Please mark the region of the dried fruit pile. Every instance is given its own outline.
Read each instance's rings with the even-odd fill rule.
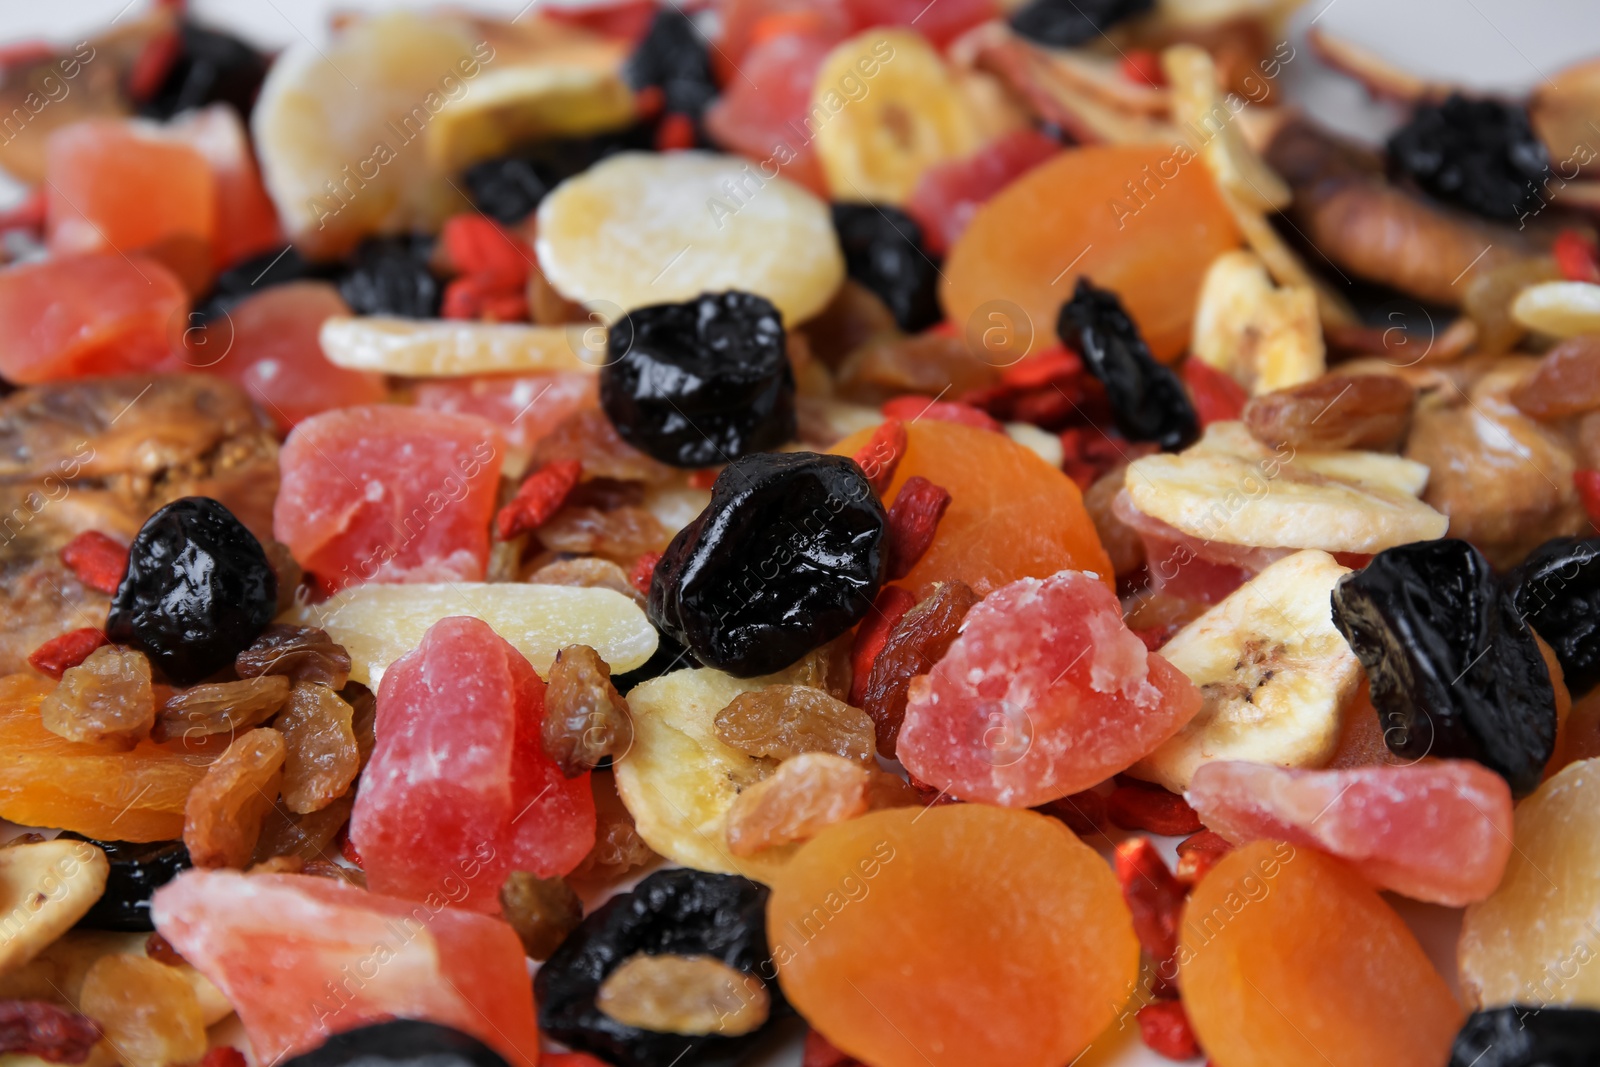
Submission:
[[[1600,275],[1592,162],[1572,153],[1600,125],[1600,66],[1578,63],[1517,102],[1423,81],[1313,25],[1318,55],[1410,112],[1381,151],[1347,142],[1274,102],[1289,50],[1284,5],[1123,0],[622,0],[534,6],[507,20],[452,7],[345,14],[274,58],[161,0],[76,47],[0,47],[0,166],[32,189],[0,222],[0,1063],[7,1067],[732,1067],[805,1025],[803,1067],[1055,1067],[1152,1055],[1224,1066],[1532,1067],[1599,1060],[1600,752]],[[1401,299],[1451,311],[1426,337],[1387,316]],[[1440,916],[1460,918],[1458,952],[1439,951]]]

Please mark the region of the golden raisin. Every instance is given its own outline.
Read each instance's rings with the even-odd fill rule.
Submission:
[[[628,872],[651,863],[659,858],[638,834],[633,817],[616,792],[614,775],[608,771],[596,771],[590,779],[596,810],[596,832],[595,843],[591,850],[570,874],[571,878],[604,883],[614,881]]]
[[[316,682],[339,690],[348,680],[351,662],[348,652],[322,629],[272,623],[267,627],[250,647],[237,655],[235,663],[238,676],[246,679],[261,676],[285,676],[292,682]]]
[[[1562,278],[1559,268],[1552,258],[1516,256],[1486,271],[1475,272],[1466,284],[1462,302],[1462,310],[1478,327],[1477,351],[1482,354],[1497,355],[1510,352],[1527,330],[1512,317],[1510,308],[1517,295],[1529,286]]]
[[[348,823],[355,795],[351,792],[315,812],[300,815],[288,811],[281,799],[266,813],[251,860],[252,864],[259,864],[278,856],[294,856],[306,862],[332,863],[339,853],[336,841],[340,830]]]
[[[731,1037],[752,1032],[765,1023],[770,1011],[770,996],[760,978],[740,972],[712,956],[656,955],[635,954],[613,970],[599,986],[596,1002],[601,1012],[622,1024],[656,1032],[690,1035],[718,1034]]]
[[[39,709],[44,728],[70,741],[100,743],[127,751],[150,733],[156,714],[149,662],[141,652],[115,645],[104,645],[92,652],[82,663],[65,671],[59,685],[43,699]]]
[[[907,692],[911,678],[928,672],[943,656],[957,636],[962,620],[979,598],[970,586],[959,580],[939,585],[934,593],[911,609],[890,634],[870,671],[863,700],[864,708],[875,724],[878,753],[893,759],[907,703]]]
[[[592,770],[606,757],[621,758],[633,744],[633,727],[627,703],[610,682],[610,668],[592,647],[576,644],[559,650],[551,667],[545,698],[545,716],[541,730],[544,749],[570,779]]]
[[[202,1010],[192,984],[181,972],[168,965],[133,954],[108,954],[95,961],[85,974],[79,997],[80,1010],[99,1024],[110,1043],[126,1067],[164,1067],[195,1062],[206,1053],[207,1043]]]
[[[776,676],[783,683],[820,689],[839,700],[846,700],[850,692],[852,680],[851,652],[853,644],[853,635],[848,632],[809,653]]]
[[[1600,336],[1586,335],[1564,339],[1542,357],[1532,374],[1512,389],[1510,395],[1512,403],[1526,415],[1542,421],[1558,420],[1600,409]]]
[[[291,684],[289,678],[277,675],[267,675],[228,682],[203,684],[175,692],[162,704],[151,736],[158,741],[178,739],[195,740],[216,734],[233,733],[259,725],[279,710],[289,695]]]
[[[575,459],[582,463],[585,477],[656,483],[667,480],[675,473],[673,469],[645,455],[623,441],[606,415],[596,407],[577,412],[565,419],[541,439],[535,447],[529,469],[535,469],[558,459]]]
[[[499,896],[504,917],[518,935],[528,956],[541,962],[547,959],[584,918],[581,899],[561,877],[540,879],[527,872],[513,871],[502,886]]]
[[[1409,427],[1416,394],[1415,387],[1396,375],[1375,374],[1367,375],[1331,375],[1255,397],[1245,405],[1243,418],[1253,437],[1272,448],[1287,446],[1317,450],[1367,449],[1391,452],[1401,444]]]
[[[528,576],[527,582],[537,584],[611,589],[624,594],[642,606],[645,599],[630,580],[629,575],[619,564],[610,560],[594,558],[574,558],[555,561],[540,567]]]
[[[212,763],[189,794],[185,806],[183,839],[195,867],[243,867],[250,861],[265,818],[278,794],[285,757],[284,739],[274,728],[256,728],[238,736],[219,759]]]
[[[850,354],[839,369],[837,387],[840,395],[855,402],[874,405],[907,393],[919,393],[931,397],[948,393],[953,397],[996,384],[999,380],[999,370],[970,353],[963,337],[932,334],[889,336],[872,339]]]
[[[863,763],[872,763],[874,754],[874,730],[872,720],[863,712],[815,688],[798,685],[771,685],[741,694],[715,715],[716,736],[731,747],[749,754],[783,760],[808,752],[822,752]]]
[[[771,776],[747,788],[736,797],[726,817],[729,850],[736,856],[750,856],[774,846],[807,840],[826,828],[868,811],[871,774],[859,763],[826,752],[808,752],[783,762]]]
[[[295,684],[284,709],[274,721],[274,728],[282,734],[285,747],[284,775],[282,784],[283,802],[291,813],[304,814],[319,810],[346,793],[360,770],[360,758],[353,726],[353,708],[326,685],[301,682]]]

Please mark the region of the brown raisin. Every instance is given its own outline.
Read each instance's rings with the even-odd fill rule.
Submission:
[[[645,866],[659,858],[637,833],[633,817],[616,792],[614,776],[609,771],[596,771],[590,779],[596,810],[596,834],[594,846],[568,877],[589,882],[609,883],[637,868]]]
[[[1533,373],[1512,389],[1509,395],[1514,405],[1525,414],[1541,421],[1558,420],[1600,409],[1600,336],[1588,335],[1569,338],[1560,342],[1541,358]]]
[[[274,721],[274,728],[283,735],[285,758],[282,791],[284,805],[293,814],[306,814],[319,810],[346,793],[360,770],[360,756],[354,731],[352,706],[326,685],[299,681],[294,685],[284,709]]]
[[[753,1032],[765,1023],[770,1012],[770,996],[760,978],[739,971],[711,956],[655,955],[635,954],[614,969],[599,986],[595,1003],[603,1014],[627,1026],[657,1032],[690,1036],[714,1034],[730,1037]]]
[[[578,558],[555,561],[540,567],[529,575],[527,582],[537,584],[599,588],[607,588],[622,593],[642,606],[645,598],[629,579],[629,574],[616,561],[594,558]]]
[[[212,763],[188,795],[185,806],[183,839],[195,867],[245,867],[251,859],[265,818],[277,798],[285,756],[283,736],[271,728],[256,728],[237,736],[222,756]]]
[[[337,690],[347,683],[352,660],[346,650],[321,629],[273,623],[267,627],[250,647],[238,654],[235,661],[236,671],[241,678],[264,676],[285,676],[292,682],[316,682]]]
[[[875,723],[878,753],[892,759],[896,750],[898,734],[905,715],[908,687],[912,677],[927,673],[944,655],[958,634],[961,623],[970,609],[980,598],[965,582],[954,581],[938,585],[934,593],[912,608],[893,630],[871,668],[863,697],[864,709]]]
[[[581,899],[561,877],[540,879],[527,872],[513,871],[502,886],[499,896],[504,917],[518,935],[528,956],[537,961],[545,961],[584,917]]]
[[[158,741],[179,739],[194,740],[215,734],[234,733],[257,726],[268,719],[280,709],[289,695],[291,684],[287,677],[271,675],[220,683],[209,683],[174,692],[162,703],[151,736]]]
[[[300,815],[288,811],[281,799],[266,813],[251,861],[257,865],[276,856],[295,856],[308,863],[317,862],[332,863],[340,852],[336,842],[340,831],[348,822],[355,795],[350,792],[316,812]]]
[[[1253,436],[1271,448],[1286,446],[1316,450],[1362,449],[1392,451],[1402,443],[1409,427],[1416,396],[1416,388],[1398,376],[1382,374],[1342,375],[1334,374],[1256,397],[1247,402],[1242,418]]]
[[[567,505],[538,528],[537,535],[540,542],[551,550],[584,555],[598,555],[616,561],[635,559],[644,552],[662,551],[672,537],[652,512],[640,506],[626,505],[605,509],[584,505]]]
[[[551,667],[545,698],[545,716],[542,728],[543,749],[570,779],[592,770],[606,757],[620,758],[632,746],[633,728],[627,703],[610,682],[610,668],[592,647],[576,644],[559,650]]]
[[[747,754],[784,760],[808,752],[825,752],[862,763],[872,763],[874,754],[874,726],[867,714],[818,689],[796,685],[771,685],[741,694],[715,715],[715,728],[719,740]]]
[[[871,774],[859,763],[825,752],[808,752],[783,762],[771,776],[745,789],[735,799],[728,812],[726,832],[730,852],[737,856],[750,856],[775,846],[807,840],[826,828],[868,811]]]
[[[104,645],[92,652],[80,665],[66,669],[58,686],[39,704],[42,723],[47,730],[71,741],[98,743],[128,750],[150,733],[155,720],[155,703],[150,664],[142,652],[116,645]]]
[[[375,745],[376,696],[372,691],[359,683],[350,683],[341,690],[340,695],[353,709],[353,729],[357,742],[361,764],[364,769]]]
[[[822,690],[840,701],[847,700],[851,689],[852,675],[851,653],[854,637],[852,632],[847,633],[808,653],[778,675],[776,679],[788,684],[806,686]]]
[[[51,1063],[83,1063],[102,1035],[97,1022],[85,1016],[42,1000],[0,999],[0,1056],[36,1056]]]
[[[839,368],[837,383],[839,395],[855,402],[874,405],[908,393],[918,393],[931,397],[948,393],[953,397],[997,384],[1000,376],[996,368],[974,356],[963,337],[926,333],[912,336],[890,336],[875,338],[853,351]]]
[[[529,469],[533,469],[559,459],[574,459],[582,462],[585,477],[657,483],[667,480],[675,473],[673,469],[635,449],[623,441],[604,412],[596,408],[574,413],[541,438],[535,447]]]

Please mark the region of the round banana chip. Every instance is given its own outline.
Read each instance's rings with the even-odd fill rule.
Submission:
[[[1528,328],[1560,338],[1600,332],[1600,285],[1585,282],[1563,281],[1544,283],[1528,287],[1518,294],[1512,305],[1511,312],[1516,321]]]
[[[704,293],[734,289],[764,296],[777,306],[791,328],[820,311],[844,279],[844,265],[827,206],[804,189],[776,175],[776,167],[707,152],[621,153],[558,186],[541,204],[537,217],[537,259],[548,281],[565,298],[585,304],[612,322],[632,308],[686,300]]]

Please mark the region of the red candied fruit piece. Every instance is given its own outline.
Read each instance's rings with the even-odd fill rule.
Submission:
[[[906,206],[906,211],[922,228],[925,243],[931,253],[943,255],[964,231],[979,207],[1018,177],[1063,150],[1059,142],[1035,130],[1028,129],[1004,133],[968,157],[935,165],[923,173]]]
[[[247,1067],[248,1061],[242,1052],[232,1046],[223,1045],[210,1048],[199,1062],[199,1067]]]
[[[158,931],[236,1007],[258,1063],[272,1063],[322,1044],[329,1035],[395,1016],[449,1025],[475,1036],[506,1057],[513,1067],[531,1067],[539,1061],[539,1038],[522,944],[508,923],[456,907],[464,886],[457,876],[450,877],[421,902],[369,892],[342,880],[301,874],[247,874],[237,871],[192,869],[156,891],[151,912]]]
[[[903,484],[888,512],[888,579],[892,581],[904,578],[928,550],[936,534],[939,522],[952,500],[951,493],[921,476],[912,476]]]
[[[1154,87],[1162,87],[1167,84],[1158,53],[1152,49],[1140,48],[1129,48],[1123,52],[1120,68],[1122,75],[1129,81]]]
[[[868,441],[853,457],[857,465],[861,467],[874,491],[881,496],[887,491],[900,461],[905,454],[908,442],[908,435],[903,422],[897,418],[887,418],[874,429]]]
[[[491,914],[499,913],[498,889],[513,869],[549,878],[572,870],[594,845],[596,816],[587,774],[569,780],[545,753],[540,738],[545,686],[523,656],[480,619],[453,616],[430,626],[418,648],[394,663],[384,674],[377,696],[376,742],[352,811],[349,836],[363,858],[369,886],[375,891],[422,901],[452,880],[467,887],[455,906]]]
[[[1059,344],[1055,344],[1039,352],[1028,355],[1003,370],[1001,380],[1003,385],[1014,390],[1025,390],[1056,385],[1070,384],[1080,378],[1085,371],[1080,355]]]
[[[547,5],[540,15],[546,19],[576,25],[608,37],[635,42],[644,36],[658,9],[657,0],[613,0],[584,6]]]
[[[643,595],[648,597],[656,566],[662,557],[662,553],[653,551],[643,553],[636,561],[630,576],[630,583]]]
[[[1234,849],[1234,845],[1225,838],[1211,830],[1203,830],[1181,841],[1176,848],[1178,859],[1174,875],[1182,882],[1191,886],[1199,882],[1217,861]]]
[[[604,1062],[586,1054],[569,1052],[570,1053],[547,1053],[543,1054],[540,1061],[541,1067],[611,1067]]]
[[[808,1030],[805,1040],[801,1067],[865,1067],[861,1063],[833,1046],[825,1037],[815,1030]]]
[[[1600,257],[1594,242],[1575,230],[1563,229],[1554,240],[1551,250],[1562,276],[1568,280],[1595,283],[1600,283]]]
[[[181,326],[189,303],[182,284],[168,269],[151,259],[108,252],[57,256],[0,270],[0,376],[14,383],[28,384],[94,375],[105,375],[150,369],[168,358],[168,330],[174,324]]]
[[[110,595],[115,593],[127,569],[129,549],[118,541],[98,531],[89,530],[77,535],[60,550],[60,559],[78,578],[85,586]]]
[[[1106,820],[1105,797],[1091,789],[1042,804],[1037,810],[1061,820],[1075,833],[1082,835],[1102,832],[1102,827]]]
[[[1230,376],[1191,356],[1182,364],[1182,376],[1203,429],[1215,422],[1241,419],[1248,396],[1242,386]]]
[[[786,30],[750,48],[747,57],[732,59],[738,66],[724,82],[724,92],[705,114],[705,129],[718,144],[751,160],[752,191],[769,178],[778,174],[824,196],[827,186],[812,143],[817,121],[811,116],[811,98],[818,71],[834,44],[848,33],[847,25],[836,36],[823,28],[826,19],[821,13],[804,18],[807,28]],[[730,32],[736,28],[731,18],[727,24]],[[713,52],[714,60],[723,54],[721,50]]]
[[[99,628],[87,627],[64,633],[45,642],[28,657],[29,664],[37,670],[59,681],[66,670],[79,665],[96,649],[108,643],[106,635]]]
[[[907,421],[915,421],[921,417],[934,421],[952,422],[988,431],[1003,432],[1001,424],[985,412],[965,403],[945,401],[931,401],[921,396],[907,395],[892,399],[884,403],[880,410],[885,417]]]
[[[923,0],[844,0],[845,9],[854,17],[858,30],[882,25],[912,27],[941,49],[972,27],[999,16],[1001,12],[994,0],[943,0],[935,5]]]
[[[1174,1000],[1147,1004],[1136,1013],[1141,1039],[1147,1047],[1164,1057],[1175,1060],[1187,1060],[1201,1056],[1201,1049],[1181,1002]]]
[[[485,274],[456,278],[446,285],[441,304],[441,318],[456,320],[481,320],[493,322],[516,322],[528,320],[529,308],[525,292],[521,286],[504,282],[494,275]]]
[[[249,135],[237,112],[230,105],[219,103],[187,113],[171,122],[168,128],[176,137],[190,145],[204,157],[213,175],[215,227],[212,240],[212,264],[218,271],[248,257],[280,249],[285,245],[275,208],[265,188],[250,143]]]
[[[1155,964],[1158,978],[1168,985],[1176,980],[1177,970],[1174,960],[1178,945],[1178,932],[1186,896],[1185,888],[1170,872],[1151,841],[1143,836],[1122,841],[1115,849],[1114,870],[1124,898],[1132,914],[1134,931],[1142,946]]]
[[[1116,826],[1126,830],[1146,831],[1167,836],[1178,836],[1192,834],[1204,828],[1200,817],[1183,798],[1158,786],[1142,783],[1119,784],[1107,798],[1107,815]]]
[[[672,112],[663,116],[655,131],[654,144],[655,150],[659,152],[679,151],[694,148],[697,142],[694,121],[690,116],[682,113]]]
[[[1587,469],[1575,471],[1573,477],[1576,490],[1585,512],[1593,526],[1600,530],[1600,470]]]
[[[1045,579],[1023,578],[992,592],[966,615],[960,634],[931,672],[913,680],[897,750],[900,760],[913,774],[971,800],[1018,807],[1033,806],[1089,788],[1129,766],[1177,732],[1200,709],[1201,693],[1189,679],[1128,631],[1116,598],[1099,576],[1069,569]]]
[[[514,497],[496,516],[496,532],[502,541],[536,529],[550,519],[562,506],[581,476],[582,466],[579,460],[564,459],[551,461],[525,478]]]
[[[498,432],[487,421],[470,416],[436,413],[422,420],[411,408],[371,404],[322,413],[301,422],[289,436],[280,454],[281,488],[274,507],[274,537],[289,547],[297,561],[329,590],[368,580],[398,582],[479,581],[484,578],[489,550],[489,529],[499,480],[502,448]]]
[[[414,389],[414,401],[420,409],[481,417],[498,426],[510,446],[526,454],[544,437],[574,413],[598,407],[598,375],[588,371],[564,371],[518,375],[491,375],[421,382]]]
[[[850,703],[855,706],[861,706],[872,667],[894,629],[916,603],[916,598],[909,590],[896,586],[885,586],[880,591],[867,618],[858,627],[852,647],[851,658],[853,672]]]

